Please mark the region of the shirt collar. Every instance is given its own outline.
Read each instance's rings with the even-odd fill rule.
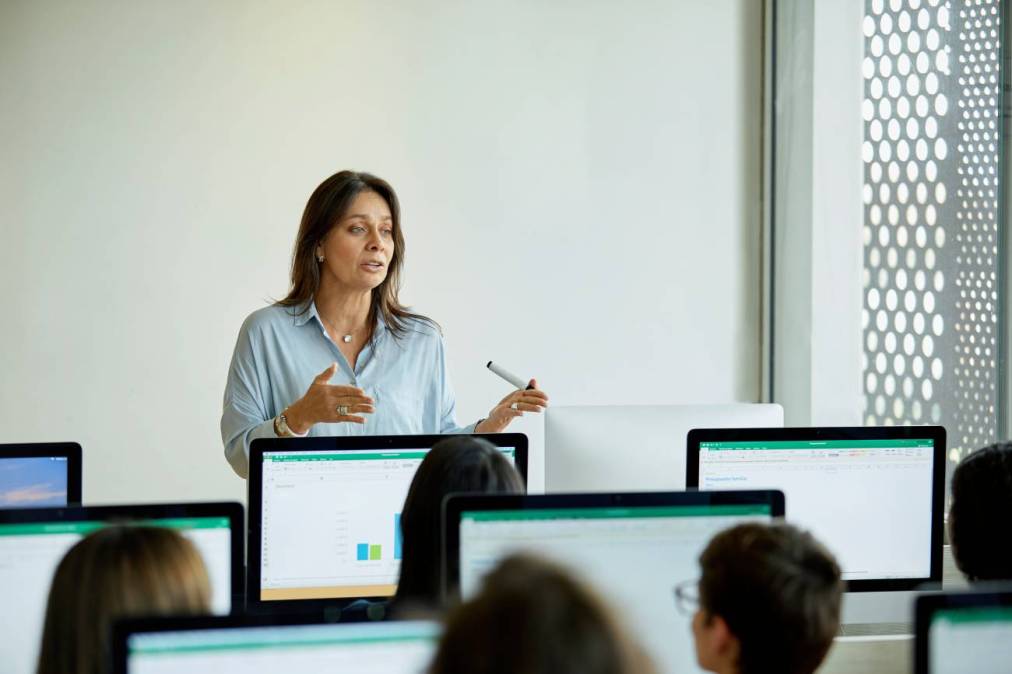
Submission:
[[[310,300],[304,312],[295,316],[294,321],[295,326],[300,327],[306,324],[315,318],[322,329],[323,327],[322,320],[320,319],[318,311],[314,301]],[[378,312],[374,334],[374,339],[378,338],[386,332],[387,328],[382,312]]]
[[[376,324],[373,337],[374,340],[379,338],[383,335],[387,328],[386,323],[383,316],[383,312],[379,311],[376,317]]]
[[[311,299],[303,312],[295,316],[294,321],[294,326],[303,326],[314,318],[316,318],[322,326],[322,321],[319,321],[319,315],[314,301]]]

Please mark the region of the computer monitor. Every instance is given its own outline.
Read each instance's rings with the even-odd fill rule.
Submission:
[[[784,513],[783,493],[775,491],[734,492],[691,492],[506,496],[451,495],[445,503],[444,546],[444,591],[448,598],[470,598],[477,591],[485,574],[506,556],[517,551],[542,555],[569,567],[601,593],[664,672],[698,672],[691,639],[690,618],[677,608],[672,591],[677,584],[699,578],[698,557],[715,533],[746,521],[770,522]]]
[[[690,429],[704,427],[782,427],[785,420],[782,406],[774,404],[725,404],[715,405],[615,406],[552,406],[545,413],[545,491],[549,493],[599,491],[612,492],[621,491],[679,490],[685,488],[686,437]]]
[[[941,585],[945,454],[945,430],[938,426],[751,429],[696,429],[688,437],[687,486],[703,490],[736,488],[747,489],[781,489],[787,498],[787,521],[809,530],[833,552],[841,566],[848,593],[844,598],[843,621],[848,624],[910,622],[912,594],[882,594],[859,597],[853,593],[889,593]]]
[[[243,509],[239,503],[192,503],[179,504],[0,510],[0,618],[0,662],[4,663],[3,670],[12,674],[32,674],[35,670],[49,590],[55,569],[67,551],[88,533],[111,524],[132,523],[171,527],[178,530],[195,543],[206,564],[211,582],[213,611],[224,614],[241,605],[241,565],[243,545]]]
[[[82,458],[80,445],[76,443],[33,443],[29,444],[0,444],[0,508],[31,508],[74,505],[81,503],[82,479]]]
[[[359,674],[423,674],[434,655],[440,632],[438,623],[425,621],[396,621],[365,623],[323,623],[316,617],[291,615],[287,616],[244,616],[154,619],[119,622],[112,635],[113,674],[191,674],[211,673],[274,674],[281,672],[321,674],[347,672]]]
[[[400,514],[414,474],[429,449],[446,435],[406,435],[259,439],[251,443],[248,485],[249,531],[247,582],[247,607],[251,610],[322,606],[332,606],[363,598],[384,598],[395,594],[401,559]],[[490,434],[478,436],[490,441],[509,457],[525,480],[527,469],[527,437],[521,434]]]
[[[1012,585],[1005,584],[981,589],[973,592],[926,594],[917,597],[915,605],[915,629],[914,674],[997,674],[1008,672],[1012,664]]]

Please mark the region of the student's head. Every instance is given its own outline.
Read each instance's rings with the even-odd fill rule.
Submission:
[[[825,656],[838,630],[842,591],[840,569],[831,554],[809,534],[788,525],[767,525],[752,523],[734,527],[715,536],[700,556],[701,576],[698,587],[699,606],[692,623],[698,661],[702,668],[716,672],[802,674],[814,672]]]
[[[69,550],[56,569],[48,599],[37,674],[99,674],[108,671],[110,628],[117,619],[168,614],[199,614],[209,612],[210,586],[206,568],[194,545],[174,530],[156,527],[110,526],[91,534],[80,541]]]
[[[988,446],[971,453],[956,467],[951,484],[951,501],[948,526],[954,559],[958,567],[970,581],[1012,580],[1012,539],[1008,534],[1012,513],[1012,443],[1002,443]]]
[[[429,674],[627,674],[646,674],[654,670],[643,654],[614,622],[609,611],[596,595],[562,569],[550,563],[526,556],[513,556],[504,560],[485,579],[480,593],[450,613],[445,631]]]
[[[397,593],[397,601],[432,607],[439,604],[441,560],[441,528],[442,504],[445,496],[452,493],[515,494],[524,492],[523,480],[510,461],[493,444],[481,438],[462,435],[447,438],[437,443],[424,458],[413,479],[401,514],[402,548],[401,569]]]

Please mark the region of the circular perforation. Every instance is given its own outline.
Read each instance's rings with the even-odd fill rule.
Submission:
[[[942,423],[948,428],[953,459],[994,439],[996,429],[998,237],[997,220],[997,169],[999,157],[1000,32],[998,0],[868,0],[863,25],[865,56],[860,66],[864,79],[864,220],[863,321],[864,406],[866,424]]]

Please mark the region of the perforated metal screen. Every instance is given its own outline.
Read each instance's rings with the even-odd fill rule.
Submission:
[[[997,432],[999,235],[998,182],[1001,127],[1000,6],[999,0],[867,0],[863,28],[865,42],[863,120],[864,201],[863,348],[865,422],[870,425],[941,423],[948,429],[951,459],[956,460],[968,451],[994,441]]]

